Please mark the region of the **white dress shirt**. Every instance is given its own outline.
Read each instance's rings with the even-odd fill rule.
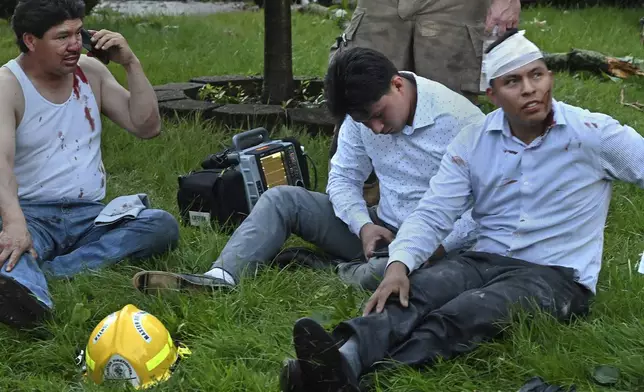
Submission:
[[[363,225],[371,222],[363,195],[363,184],[373,170],[379,178],[380,200],[377,210],[378,218],[397,229],[416,206],[429,187],[429,181],[437,172],[446,147],[463,128],[474,123],[483,124],[485,115],[467,99],[439,83],[420,77],[410,72],[405,72],[416,80],[417,90],[417,101],[413,125],[405,127],[399,134],[377,135],[367,127],[347,116],[340,129],[337,150],[330,162],[331,168],[328,181],[327,190],[336,215],[347,224],[352,232],[358,235]],[[453,231],[443,244],[447,251],[471,246],[476,225],[467,211],[456,224]]]
[[[512,135],[505,114],[500,108],[488,115],[483,127],[473,126],[460,133],[448,149],[438,174],[432,178],[430,189],[420,202],[418,208],[405,220],[395,240],[390,246],[390,262],[401,261],[412,271],[419,267],[450,231],[456,218],[473,205],[472,216],[479,225],[477,241],[473,250],[508,256],[538,264],[574,268],[578,282],[595,292],[601,265],[605,224],[611,196],[612,182],[617,179],[644,187],[644,138],[631,127],[620,124],[608,115],[596,113],[553,100],[554,121],[546,133],[527,145]]]

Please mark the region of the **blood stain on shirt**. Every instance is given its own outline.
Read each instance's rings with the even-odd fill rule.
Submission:
[[[88,107],[85,107],[84,112],[85,110],[85,116],[89,123],[92,131],[96,130],[95,129],[95,123],[94,119],[91,115],[90,110]]]
[[[74,78],[73,85],[73,89],[74,95],[78,100],[80,97],[80,88],[77,74],[76,73]]]
[[[459,156],[453,156],[452,159],[452,161],[456,164],[460,166],[466,166],[465,161]]]
[[[80,99],[80,86],[79,81],[85,84],[88,84],[88,81],[80,66],[77,66],[75,72],[74,71],[73,91],[76,98],[76,99]]]
[[[80,67],[81,66],[77,66],[75,73],[80,79],[83,83],[88,84],[88,81],[84,73]]]

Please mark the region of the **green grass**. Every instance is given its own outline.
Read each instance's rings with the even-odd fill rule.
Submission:
[[[124,264],[69,280],[50,283],[57,309],[49,338],[40,338],[0,327],[0,391],[95,391],[122,390],[119,386],[95,386],[84,383],[74,364],[75,349],[84,345],[90,332],[102,318],[130,302],[160,318],[175,337],[184,340],[194,354],[181,364],[171,380],[155,389],[163,391],[276,391],[281,360],[293,354],[290,337],[293,321],[309,314],[332,322],[359,314],[359,306],[367,295],[346,289],[331,273],[291,270],[267,270],[243,282],[236,291],[228,294],[172,295],[161,298],[139,294],[131,286],[130,277],[141,268],[194,272],[205,271],[226,242],[226,235],[211,231],[183,228],[180,248],[165,257],[136,265]],[[635,271],[640,252],[644,251],[644,192],[630,185],[616,184],[607,225],[603,271],[590,318],[571,325],[561,325],[541,316],[529,323],[514,323],[510,337],[487,345],[468,355],[419,372],[406,369],[376,375],[377,390],[401,391],[515,391],[531,376],[539,375],[554,383],[575,383],[580,391],[644,391],[644,306],[644,278]],[[206,75],[229,74],[261,74],[263,67],[263,21],[261,13],[233,13],[201,17],[89,19],[88,27],[115,29],[124,34],[143,63],[153,85]],[[106,120],[103,151],[108,175],[108,199],[120,194],[148,192],[154,205],[177,215],[176,194],[177,176],[197,167],[201,159],[229,144],[234,131],[214,128],[191,120],[182,122],[166,121],[161,138],[139,142]],[[548,52],[564,52],[574,47],[595,50],[611,55],[644,58],[644,48],[639,44],[637,22],[644,10],[591,9],[564,13],[560,10],[533,9],[523,12],[522,21],[547,20],[545,31],[524,22],[530,38]],[[619,104],[620,89],[626,87],[626,100],[644,102],[644,85],[641,79],[616,83],[597,76],[557,74],[555,96],[560,100],[609,114],[643,132],[644,113]],[[323,75],[327,64],[328,48],[339,31],[333,22],[299,14],[293,19],[294,68],[296,75]],[[321,172],[319,191],[325,188],[328,138],[301,136]],[[589,374],[594,366],[606,363],[621,368],[620,382],[611,389],[594,384]],[[0,59],[1,63],[17,55],[9,26],[0,23]],[[77,303],[90,311],[89,320],[72,316]],[[124,73],[114,64],[109,67],[124,84]]]

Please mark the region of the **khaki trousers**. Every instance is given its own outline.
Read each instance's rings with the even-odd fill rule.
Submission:
[[[485,20],[491,0],[358,0],[357,6],[352,16],[350,23],[339,40],[331,47],[331,57],[340,49],[358,46],[378,50],[390,59],[399,70],[406,70],[443,84],[454,91],[464,94],[478,94]]]

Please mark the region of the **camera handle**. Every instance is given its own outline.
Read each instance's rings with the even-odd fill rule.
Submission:
[[[262,143],[270,140],[268,132],[264,127],[260,127],[237,134],[233,136],[232,140],[235,150],[240,151],[245,149]]]

